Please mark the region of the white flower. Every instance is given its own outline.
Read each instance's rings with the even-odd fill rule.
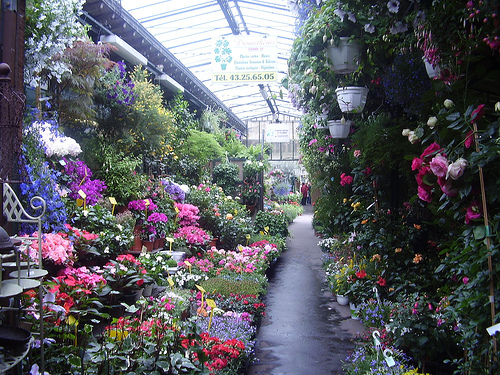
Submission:
[[[416,135],[414,131],[411,131],[409,135],[408,136],[408,140],[411,142],[409,143],[415,144],[419,139],[417,135]]]
[[[499,112],[500,110],[500,102],[498,102],[496,103],[494,109],[495,107],[495,111]]]
[[[314,85],[309,89],[309,92],[314,95],[317,91],[318,87]]]
[[[364,28],[365,32],[369,33],[371,34],[375,32],[375,27],[371,24],[367,23],[369,24],[365,24]]]
[[[433,116],[432,116],[428,119],[427,124],[430,127],[428,128],[434,129],[434,127],[435,127],[438,120],[437,121],[437,117]]]
[[[348,20],[354,23],[358,22],[357,21],[355,15],[352,13],[350,12],[346,15],[348,15]]]
[[[306,73],[306,75],[312,74],[313,72],[314,71],[310,68],[308,68],[305,73]],[[246,161],[249,163],[251,163],[251,161],[249,160]]]
[[[405,24],[401,22],[397,22],[395,25],[390,28],[390,33],[394,35],[397,34],[405,32],[408,30],[408,26]]]
[[[334,13],[336,15],[342,20],[340,21],[343,21],[345,16],[347,13],[339,8],[335,10]]]
[[[454,180],[458,180],[458,178],[462,176],[468,164],[467,160],[463,159],[464,158],[459,158],[453,163],[449,165],[447,170],[446,177],[446,178],[450,177]]]
[[[410,129],[403,129],[402,134],[404,136],[408,136],[410,133],[411,132]]]
[[[387,2],[387,7],[389,11],[389,12],[393,13],[397,13],[399,12],[399,8],[400,2],[397,0],[391,0]]]
[[[123,230],[123,226],[121,224],[117,224],[117,228],[120,232],[121,231]]]
[[[447,109],[449,109],[453,107],[454,106],[454,102],[452,100],[448,99],[447,98],[444,102],[444,107]]]

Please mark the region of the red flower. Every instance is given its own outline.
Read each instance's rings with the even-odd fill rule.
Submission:
[[[378,284],[383,287],[384,286],[386,286],[386,280],[380,276],[378,278],[377,284]]]
[[[433,154],[437,153],[441,148],[442,147],[438,144],[434,142],[423,151],[420,158],[423,159],[427,156]]]
[[[356,276],[360,279],[361,279],[367,276],[367,274],[365,270],[363,269],[361,270],[357,272],[356,271]]]
[[[471,118],[471,122],[473,123],[481,119],[484,115],[485,110],[484,109],[485,105],[484,104],[480,104],[472,113]]]
[[[137,281],[137,285],[140,286],[142,286],[144,283],[144,279],[141,279]]]
[[[474,132],[471,130],[466,136],[464,143],[464,145],[466,148],[470,148],[472,145],[474,141]]]

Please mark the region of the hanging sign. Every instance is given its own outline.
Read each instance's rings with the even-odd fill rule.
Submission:
[[[275,143],[286,143],[290,142],[290,129],[289,124],[281,123],[271,123],[266,126],[265,139],[266,142]]]
[[[270,82],[277,81],[278,62],[277,53],[277,39],[274,37],[268,37],[242,36],[241,35],[212,38],[212,83]]]

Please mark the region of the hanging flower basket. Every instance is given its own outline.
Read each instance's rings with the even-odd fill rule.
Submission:
[[[351,121],[333,120],[329,121],[328,120],[328,125],[330,133],[333,138],[347,138],[349,134],[350,131]]]
[[[361,45],[357,42],[352,40],[348,37],[341,37],[340,41],[338,46],[334,45],[328,47],[326,51],[326,55],[330,60],[332,64],[332,69],[335,73],[340,74],[346,74],[351,73],[357,70],[359,65],[359,58],[361,51]]]
[[[335,92],[337,96],[337,100],[340,107],[341,111],[345,113],[362,112],[365,106],[369,89],[365,87],[348,86],[346,87],[341,87],[336,89]]]

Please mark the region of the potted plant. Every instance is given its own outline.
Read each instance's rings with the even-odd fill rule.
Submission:
[[[347,113],[353,113],[362,112],[365,106],[369,90],[367,87],[349,86],[344,87],[339,87],[334,91],[337,96],[337,101],[339,105],[342,112]]]
[[[243,201],[243,204],[250,206],[255,205],[257,201],[260,196],[260,190],[261,186],[259,182],[254,182],[256,183],[245,183],[241,185],[241,188],[240,195]]]
[[[342,120],[334,120],[328,121],[328,125],[330,133],[333,139],[334,138],[347,138],[349,134],[352,121],[348,120],[345,120],[345,118],[340,119]]]
[[[155,244],[153,249],[163,248],[166,234],[167,230],[167,226],[168,218],[166,214],[156,212],[149,215],[147,220],[147,224],[153,226],[156,233],[155,240]]]

